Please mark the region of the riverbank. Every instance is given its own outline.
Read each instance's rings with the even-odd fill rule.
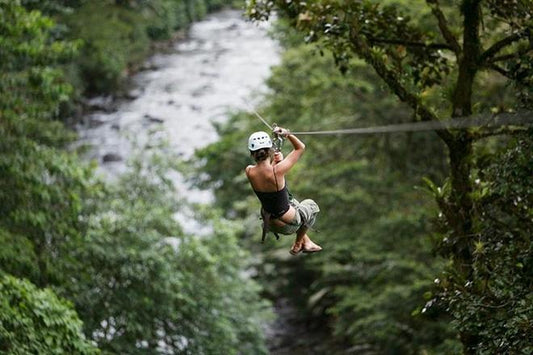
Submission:
[[[98,95],[112,95],[121,90],[126,80],[153,54],[153,50],[180,37],[192,24],[205,18],[208,14],[228,6],[234,6],[233,0],[158,0],[150,2],[121,2],[93,1],[70,5],[54,12],[44,6],[42,11],[51,11],[50,15],[55,17],[66,38],[75,41],[79,48],[79,53],[70,64],[67,69],[68,80],[76,89],[80,98]]]
[[[279,50],[276,43],[268,37],[265,27],[246,22],[239,10],[224,10],[209,16],[204,20],[192,25],[185,40],[177,41],[165,51],[152,56],[143,64],[145,69],[130,78],[130,90],[120,97],[103,96],[92,98],[90,103],[94,111],[84,116],[83,123],[77,126],[80,138],[78,143],[92,147],[85,158],[97,160],[106,173],[117,173],[123,170],[132,150],[130,135],[139,143],[145,142],[147,132],[153,129],[159,130],[168,138],[172,151],[184,158],[190,158],[195,150],[215,141],[218,137],[212,124],[225,121],[231,112],[247,109],[249,104],[265,90],[264,81],[269,75],[271,67],[279,62]]]

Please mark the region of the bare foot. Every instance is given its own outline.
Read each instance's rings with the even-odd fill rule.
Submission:
[[[289,252],[290,252],[291,255],[296,255],[303,251],[304,249],[302,244],[300,244],[294,243],[292,247]]]
[[[303,250],[301,250],[305,253],[311,253],[318,252],[322,250],[322,247],[318,245],[312,241],[308,238],[305,239],[303,243]]]

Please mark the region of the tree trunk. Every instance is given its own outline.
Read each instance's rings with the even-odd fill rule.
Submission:
[[[462,10],[464,18],[463,25],[463,48],[461,55],[458,59],[459,65],[459,73],[456,88],[453,99],[453,116],[456,117],[468,116],[472,114],[472,89],[475,76],[479,68],[479,63],[481,52],[481,47],[479,35],[482,14],[481,13],[480,0],[464,0],[462,4]]]
[[[453,142],[448,145],[450,161],[451,185],[452,189],[451,202],[454,213],[449,217],[454,219],[449,221],[458,239],[457,242],[458,249],[455,250],[460,254],[456,256],[462,259],[462,264],[470,265],[472,257],[470,247],[470,239],[472,232],[472,222],[473,202],[471,198],[472,186],[470,178],[471,165],[470,158],[472,151],[472,140],[470,136],[467,132],[460,132]],[[469,266],[462,265],[460,272],[470,275]]]
[[[471,135],[466,130],[455,134],[452,141],[447,142],[450,159],[452,193],[450,195],[453,213],[451,217],[454,221],[449,221],[455,233],[454,269],[466,280],[470,279],[472,275],[473,250],[472,241],[473,202],[471,197],[472,185],[470,177],[471,169],[470,157],[472,152],[473,144]],[[453,99],[453,117],[459,117],[472,115],[472,92],[476,74],[479,69],[479,61],[481,50],[479,34],[481,18],[480,0],[464,0],[461,5],[464,18],[463,47],[462,53],[458,59],[459,71]],[[475,354],[478,342],[478,335],[463,330],[460,335],[464,354]]]

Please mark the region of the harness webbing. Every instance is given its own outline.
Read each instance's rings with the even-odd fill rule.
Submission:
[[[263,220],[262,227],[262,234],[261,243],[264,243],[266,236],[270,230],[270,224],[271,214],[262,208],[261,209],[260,211],[261,215],[261,219]],[[275,236],[278,241],[280,238],[277,232],[272,232]]]

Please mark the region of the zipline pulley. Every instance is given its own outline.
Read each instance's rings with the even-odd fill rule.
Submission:
[[[272,141],[274,149],[276,152],[280,152],[284,142],[284,140],[282,136],[274,132],[277,127],[278,127],[276,123],[274,123],[271,128],[272,128],[273,134],[272,132],[273,136]]]

